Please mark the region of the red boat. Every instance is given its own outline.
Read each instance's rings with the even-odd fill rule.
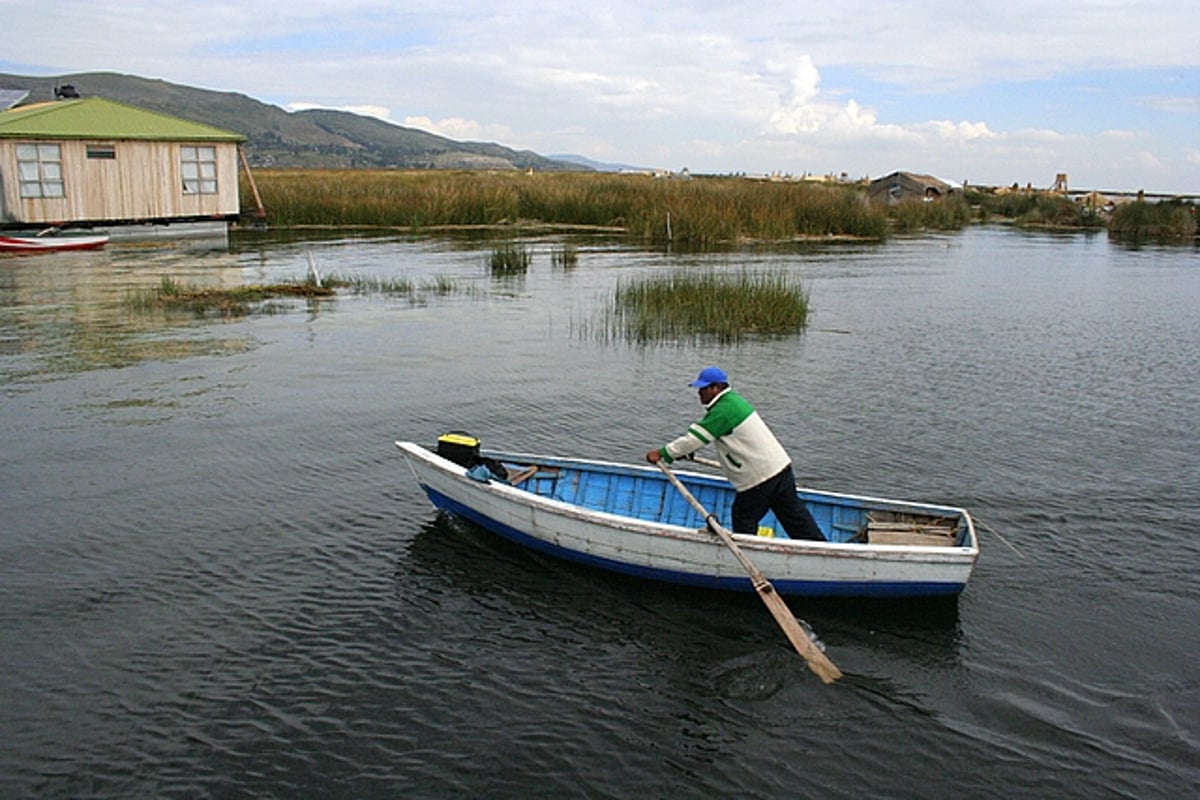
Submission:
[[[109,241],[109,236],[105,235],[81,236],[65,236],[25,237],[0,235],[0,252],[22,253],[53,252],[77,250],[89,250],[101,248]]]

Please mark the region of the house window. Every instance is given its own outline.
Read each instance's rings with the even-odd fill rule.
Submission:
[[[93,159],[116,160],[115,145],[111,144],[88,144],[86,147],[86,158]]]
[[[217,177],[216,148],[211,146],[183,146],[181,150],[181,165],[184,194],[217,194]]]
[[[64,196],[64,186],[60,145],[45,143],[17,144],[18,178],[21,198],[59,198]]]

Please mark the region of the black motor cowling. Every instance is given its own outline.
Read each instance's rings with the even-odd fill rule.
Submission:
[[[483,464],[488,469],[484,474],[499,480],[508,480],[508,470],[501,461],[481,455],[479,439],[463,431],[451,431],[440,436],[437,443],[437,454],[468,470]]]
[[[480,459],[480,440],[463,431],[452,431],[444,434],[438,438],[436,451],[438,455],[468,469],[478,463]]]

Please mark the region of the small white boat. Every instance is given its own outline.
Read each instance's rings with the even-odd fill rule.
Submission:
[[[658,468],[579,459],[482,451],[468,439],[447,436],[439,440],[438,453],[412,442],[396,441],[414,476],[434,506],[538,552],[628,575],[686,585],[754,592],[744,567]],[[889,597],[956,596],[964,589],[980,553],[970,514],[962,508],[801,489],[797,488],[828,542],[789,539],[770,513],[762,522],[758,535],[733,534],[737,545],[782,595]],[[723,477],[679,470],[675,475],[717,520],[729,520],[734,490]]]
[[[69,251],[78,250],[91,250],[103,247],[110,240],[108,235],[85,235],[23,236],[14,236],[0,235],[0,252],[28,253]]]

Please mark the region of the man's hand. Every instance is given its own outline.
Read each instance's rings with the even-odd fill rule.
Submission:
[[[661,452],[657,449],[652,449],[646,453],[646,458],[649,463],[656,464],[661,460]]]

